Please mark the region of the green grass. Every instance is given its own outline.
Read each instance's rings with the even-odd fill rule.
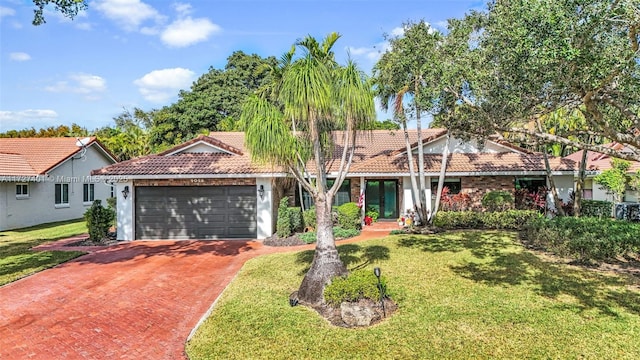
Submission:
[[[87,232],[86,223],[83,219],[70,221],[45,224],[33,227],[0,232],[0,286],[67,261],[83,254],[82,252],[52,251],[35,252],[29,249],[38,245],[55,240]]]
[[[441,234],[435,236],[401,235],[341,246],[339,250],[349,269],[381,267],[390,292],[399,304],[399,310],[383,323],[364,329],[345,329],[332,326],[313,311],[301,306],[291,308],[288,304],[288,295],[297,288],[312,258],[312,252],[270,255],[249,261],[225,292],[211,315],[186,346],[190,359],[287,359],[291,358],[314,359],[456,359],[531,358],[640,359],[640,298],[637,280],[546,261],[527,251],[517,242],[515,233],[468,231]]]

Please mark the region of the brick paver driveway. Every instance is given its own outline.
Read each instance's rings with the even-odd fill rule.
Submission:
[[[260,243],[243,241],[160,241],[156,242],[135,242],[110,247],[4,286],[0,288],[0,359],[184,359],[184,344],[189,333],[246,260],[260,254],[271,252]]]

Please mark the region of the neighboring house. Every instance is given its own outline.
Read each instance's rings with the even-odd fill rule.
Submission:
[[[112,186],[108,186],[99,179],[91,176],[91,170],[115,163],[115,157],[93,137],[83,139],[69,138],[0,138],[0,230],[20,228],[44,223],[81,218],[93,201],[99,199],[103,201],[112,195]]]
[[[590,200],[614,201],[614,196],[601,186],[594,181],[595,177],[602,172],[612,168],[612,157],[604,154],[591,151],[587,152],[585,183],[583,187],[583,198]],[[623,200],[627,202],[636,202],[640,201],[640,191],[636,190],[628,189],[625,193]],[[573,161],[577,164],[582,160],[583,151],[581,150],[565,157],[565,159]],[[628,170],[629,174],[636,174],[640,169],[640,162],[636,161],[630,161],[631,166]],[[618,143],[610,143],[609,146],[619,151],[630,151],[622,145]]]
[[[279,167],[252,163],[244,143],[244,134],[236,132],[214,132],[207,136],[201,136],[157,155],[146,156],[118,163],[93,172],[93,174],[127,179],[117,183],[118,209],[118,240],[151,239],[266,238],[274,233],[281,184],[288,174]],[[358,133],[353,163],[346,179],[336,197],[335,204],[358,200],[361,190],[365,188],[365,206],[380,209],[380,218],[394,220],[413,206],[403,131],[377,130]],[[531,153],[498,140],[489,140],[480,148],[475,142],[452,139],[450,146],[451,153],[447,169],[446,185],[454,192],[468,192],[477,204],[485,192],[492,190],[514,190],[516,186],[531,187],[548,186],[542,155]],[[423,129],[427,183],[437,185],[446,131],[442,129]],[[574,163],[568,160],[552,159],[551,163],[560,195],[566,202],[573,188]],[[308,207],[309,197],[295,192],[295,185],[284,192],[299,204],[301,199]],[[329,178],[334,178],[339,159],[336,149],[336,157],[327,167]],[[417,140],[416,131],[411,131],[410,138],[415,153]],[[432,198],[432,190],[427,188],[427,197]],[[122,192],[129,194],[125,200]]]

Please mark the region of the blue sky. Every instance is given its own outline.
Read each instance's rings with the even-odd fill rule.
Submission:
[[[310,34],[320,39],[333,30],[343,35],[336,45],[337,58],[343,62],[348,52],[368,74],[385,47],[383,33],[397,34],[404,22],[424,19],[437,29],[445,29],[446,19],[462,16],[471,9],[483,9],[484,1],[448,0],[396,1],[358,0],[200,0],[184,1],[144,0],[89,0],[89,9],[72,21],[64,18],[51,10],[45,12],[46,24],[36,27],[31,24],[34,9],[32,0],[0,0],[0,131],[77,123],[90,129],[113,124],[112,119],[126,109],[140,108],[147,111],[175,102],[180,89],[188,90],[192,82],[208,71],[209,67],[222,68],[231,53],[238,50],[263,56],[279,56],[288,50],[295,40]]]

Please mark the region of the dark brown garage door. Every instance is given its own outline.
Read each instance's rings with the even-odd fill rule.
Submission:
[[[135,211],[136,225],[136,239],[209,239],[256,238],[256,197],[255,186],[221,186],[175,187],[136,187],[136,207]]]

